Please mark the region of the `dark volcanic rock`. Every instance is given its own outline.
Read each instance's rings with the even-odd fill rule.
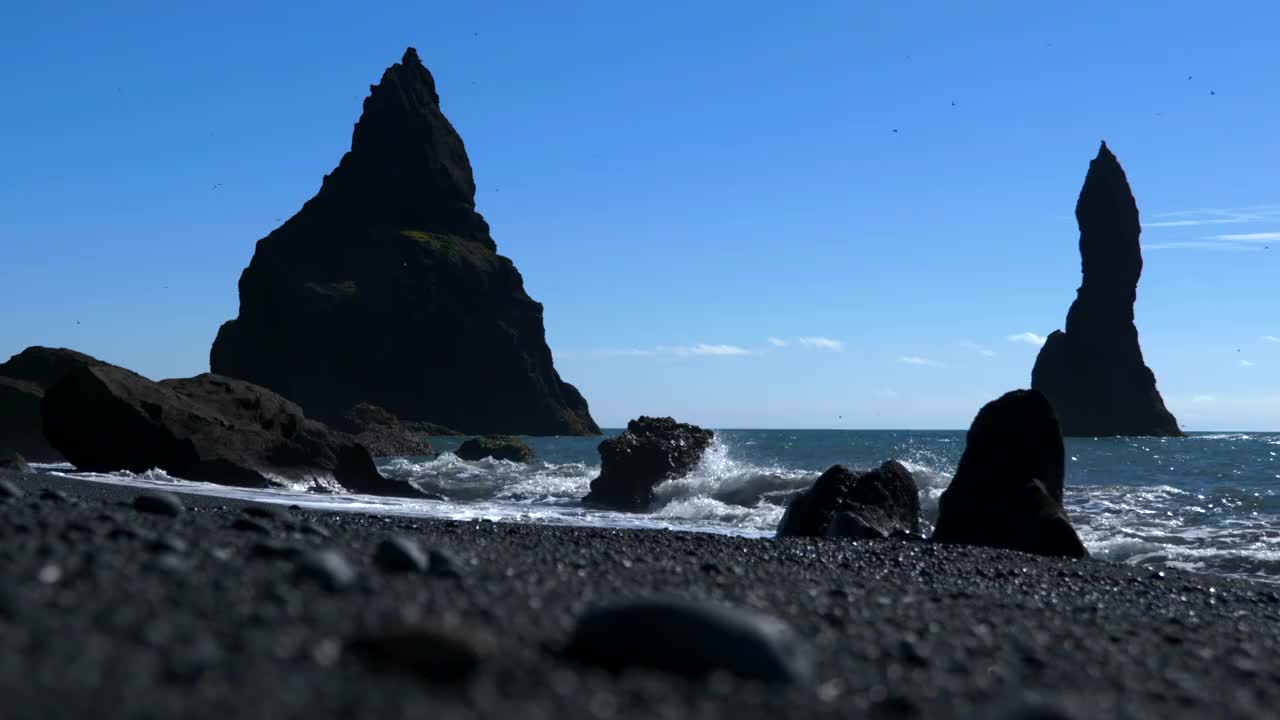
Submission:
[[[16,452],[0,450],[0,469],[9,470],[26,473],[32,470],[22,455]]]
[[[432,423],[404,421],[382,408],[366,403],[360,403],[347,411],[334,428],[351,434],[376,457],[430,456],[434,454],[429,438],[433,435],[457,435],[455,431]]]
[[[344,554],[335,549],[322,549],[308,552],[300,556],[297,562],[297,577],[312,581],[331,591],[341,591],[353,586],[358,578],[358,572]]]
[[[427,570],[429,563],[428,557],[417,542],[404,536],[394,536],[382,539],[375,549],[373,558],[376,565],[383,570],[390,572],[423,572]]]
[[[953,479],[939,500],[939,517],[932,537],[933,541],[1013,549],[1035,554],[1079,558],[1088,556],[1062,506],[1065,455],[1060,430],[1052,407],[1042,393],[1034,390],[1013,391],[981,408],[968,432],[966,446]]]
[[[652,504],[654,487],[662,481],[683,476],[695,468],[714,439],[714,432],[690,424],[680,423],[669,417],[657,418],[643,416],[630,422],[622,435],[604,440],[598,447],[601,458],[601,475],[592,481],[585,503],[627,510],[644,511]]]
[[[1124,172],[1104,142],[1096,158],[1092,161],[1076,207],[1080,236],[1083,281],[1067,315],[1065,331],[1053,331],[1038,355],[1032,374],[1032,388],[1043,392],[1053,404],[1066,436],[1182,436],[1177,422],[1165,406],[1152,371],[1145,365],[1134,320],[1134,304],[1142,267],[1139,214]]]
[[[398,667],[415,673],[427,680],[439,682],[458,682],[469,678],[481,665],[495,654],[496,643],[490,634],[477,628],[453,624],[434,625],[404,628],[380,632],[352,639],[347,645],[349,651],[374,663]]]
[[[582,395],[558,376],[544,335],[543,308],[526,294],[521,276],[510,260],[498,254],[487,224],[474,207],[475,182],[463,142],[442,112],[434,81],[412,48],[373,86],[353,135],[351,149],[299,212],[258,243],[252,262],[240,277],[240,316],[222,326],[211,350],[211,370],[266,386],[300,404],[310,415],[334,424],[356,403],[371,402],[407,420],[430,421],[471,434],[559,435],[599,433]]]
[[[242,381],[206,374],[192,378],[156,383],[119,367],[100,365],[73,370],[47,392],[43,404],[45,432],[51,443],[80,470],[103,472],[123,470],[143,472],[157,467],[183,479],[262,488],[276,484],[272,478],[315,483],[330,477],[352,492],[391,495],[418,495],[410,485],[385,479],[379,475],[368,452],[349,437],[304,416],[298,406],[267,390]]]
[[[780,684],[808,682],[812,674],[812,660],[809,650],[785,624],[774,618],[734,609],[679,600],[652,600],[604,608],[586,613],[578,622],[565,649],[565,655],[571,659],[613,671],[635,668],[650,668],[698,679],[715,671],[725,671],[745,678]]]
[[[140,512],[169,516],[177,516],[183,513],[185,509],[181,500],[176,494],[165,492],[148,492],[136,496],[133,503],[133,507]]]
[[[508,436],[486,436],[465,440],[454,453],[458,458],[468,461],[476,461],[487,458],[524,463],[532,461],[535,457],[534,451],[524,442]]]
[[[837,515],[848,514],[856,517],[842,519],[840,532],[852,534],[838,534],[833,536],[868,539],[883,538],[896,533],[919,535],[919,490],[911,473],[897,461],[887,461],[874,470],[855,472],[842,465],[835,465],[822,474],[811,488],[792,499],[779,525],[776,536],[829,536],[829,527]]]
[[[71,370],[86,365],[98,365],[102,362],[90,356],[67,349],[33,346],[24,350],[0,365],[0,447],[13,449],[33,462],[61,462],[64,458],[49,444],[44,435],[41,407],[45,391]]]

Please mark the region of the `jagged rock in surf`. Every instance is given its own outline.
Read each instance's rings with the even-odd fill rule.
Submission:
[[[931,539],[938,542],[1005,548],[1041,555],[1081,558],[1088,555],[1062,506],[1065,453],[1058,421],[1047,398],[1037,390],[1012,391],[982,407],[967,433],[965,449],[952,481],[940,498],[938,519]]]
[[[534,450],[521,440],[506,436],[485,436],[465,440],[454,453],[460,459],[468,461],[477,461],[488,458],[521,463],[531,462],[535,457]]]
[[[453,430],[429,423],[403,421],[384,409],[367,403],[360,403],[348,410],[334,427],[338,430],[350,434],[376,457],[402,457],[435,455],[430,440],[430,436],[455,435]]]
[[[44,437],[41,407],[45,391],[71,370],[86,365],[102,364],[96,358],[68,349],[33,346],[27,348],[0,365],[0,447],[11,448],[33,462],[61,462],[64,458]]]
[[[846,537],[856,539],[878,539],[898,535],[919,536],[919,491],[913,476],[904,466],[895,461],[887,461],[877,469],[855,472],[842,465],[832,466],[817,479],[812,487],[792,499],[777,529],[777,536]]]
[[[352,438],[305,417],[297,405],[266,389],[238,380],[210,374],[190,378],[154,382],[122,368],[104,364],[74,369],[46,392],[43,402],[44,431],[51,444],[81,471],[100,472],[125,471],[144,472],[157,467],[178,478],[233,486],[268,487],[280,484],[323,485],[331,478],[349,491],[380,495],[421,496],[411,485],[382,478],[367,451]]]
[[[714,438],[714,432],[690,424],[680,423],[669,417],[657,418],[643,416],[629,422],[626,431],[619,436],[603,440],[598,447],[601,458],[601,473],[591,482],[589,494],[583,499],[586,504],[632,511],[645,511],[652,505],[654,487],[663,481],[686,475],[696,467]]]
[[[581,394],[558,376],[544,335],[543,308],[526,294],[521,276],[509,259],[498,254],[487,224],[474,206],[475,182],[462,140],[442,112],[434,80],[411,47],[400,62],[389,67],[366,99],[347,154],[300,211],[258,243],[252,260],[240,278],[240,315],[221,327],[211,351],[211,370],[265,386],[300,404],[310,416],[335,424],[354,404],[370,402],[405,420],[437,423],[469,434],[575,435],[600,433]]]
[[[1163,403],[1154,375],[1144,362],[1134,321],[1136,291],[1143,265],[1139,241],[1141,229],[1138,210],[1123,169],[1104,142],[1091,164],[1076,206],[1082,262],[1082,283],[1068,313],[1065,330],[1050,334],[1039,354],[1032,372],[1031,387],[1045,393],[1056,410],[1066,436],[1182,436],[1176,420]]]

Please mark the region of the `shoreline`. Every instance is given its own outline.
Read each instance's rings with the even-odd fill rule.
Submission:
[[[888,541],[861,543],[807,539],[772,540],[700,533],[430,519],[270,507],[248,515],[260,503],[178,492],[187,510],[174,519],[133,509],[137,488],[49,475],[0,472],[26,496],[0,502],[0,684],[12,717],[321,717],[325,716],[562,717],[990,717],[1018,703],[1043,703],[1076,717],[1267,717],[1280,700],[1280,671],[1270,666],[1280,647],[1280,594],[1274,585],[1200,573],[1163,571],[1097,560],[1070,561],[981,548]],[[811,648],[816,670],[813,684],[780,689],[724,676],[705,683],[642,670],[613,675],[559,656],[579,615],[603,603],[657,595],[688,598],[762,611],[788,624]],[[388,668],[355,652],[359,638],[403,624],[408,619],[458,622],[493,640],[493,647],[466,681],[430,681],[400,666]],[[453,556],[462,577],[453,579],[386,572],[372,560],[378,541],[397,534]],[[334,592],[298,576],[296,551],[337,549],[356,571],[351,586]]]

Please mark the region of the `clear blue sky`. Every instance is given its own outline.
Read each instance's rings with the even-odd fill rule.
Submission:
[[[1125,166],[1143,214],[1146,267],[1136,312],[1144,350],[1171,410],[1190,429],[1280,429],[1280,339],[1280,232],[1280,142],[1276,3],[1118,2],[550,2],[502,3],[222,3],[8,3],[0,22],[0,357],[37,343],[73,347],[157,378],[202,372],[218,325],[237,314],[236,281],[257,240],[298,209],[347,148],[367,87],[412,44],[435,75],[445,111],[467,143],[479,189],[477,201],[502,251],[518,264],[531,295],[545,304],[548,339],[562,375],[582,389],[602,426],[654,412],[721,427],[963,427],[994,394],[1027,384],[1037,346],[1008,338],[1060,328],[1080,280],[1074,202],[1099,140],[1105,138]]]

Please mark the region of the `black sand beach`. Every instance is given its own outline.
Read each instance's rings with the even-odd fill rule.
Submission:
[[[0,694],[4,718],[299,718],[342,717],[519,718],[1076,717],[1271,717],[1280,700],[1280,587],[1093,561],[1047,559],[1009,552],[889,541],[753,540],[710,535],[420,520],[288,510],[250,516],[251,504],[184,494],[185,511],[174,517],[135,510],[136,489],[46,476],[4,474],[25,496],[0,501]],[[718,675],[698,682],[645,670],[613,675],[559,657],[578,615],[598,604],[659,593],[756,609],[785,621],[810,644],[817,667],[813,684],[783,688]],[[397,628],[427,624],[474,643],[481,661],[469,674],[466,653],[435,651],[405,665],[360,641]],[[452,555],[461,577],[389,572],[373,561],[378,541],[395,533]],[[357,575],[341,590],[299,573],[295,552],[328,548],[346,555]],[[1036,704],[1064,715],[1034,715]]]

